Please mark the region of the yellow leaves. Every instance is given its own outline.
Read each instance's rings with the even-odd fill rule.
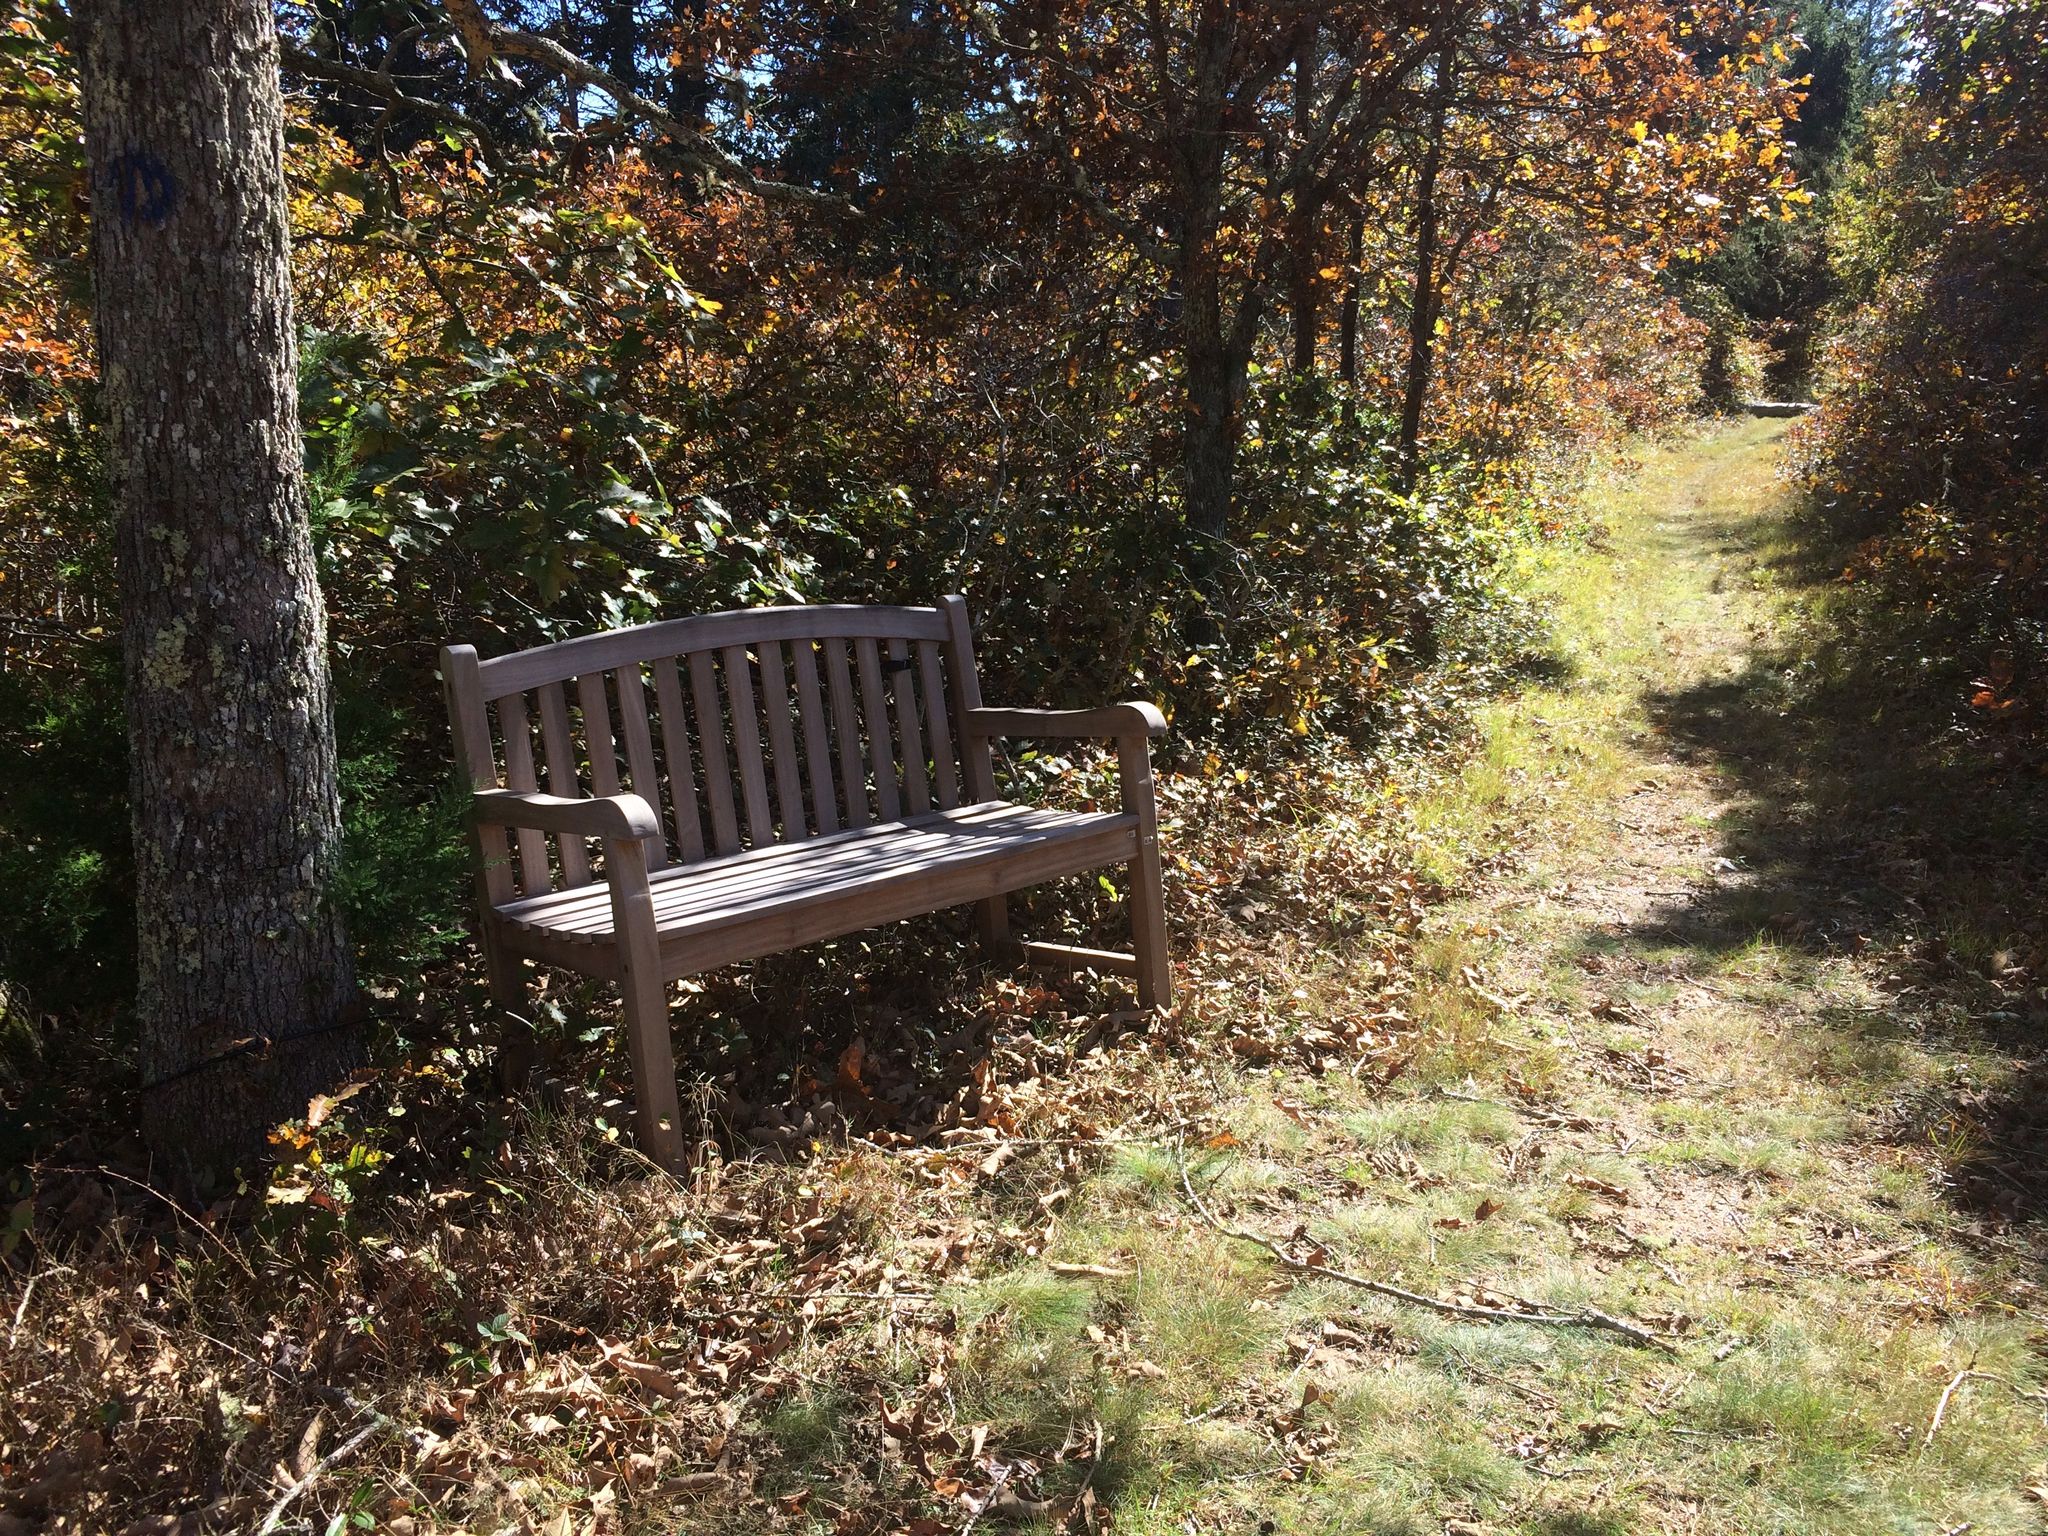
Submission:
[[[1638,120],[1630,125],[1629,132],[1630,137],[1637,143],[1642,143],[1647,139],[1649,132],[1649,126],[1647,122],[1642,120]]]
[[[1768,167],[1775,163],[1780,157],[1782,152],[1782,146],[1774,141],[1762,146],[1758,151],[1757,160],[1758,165]]]
[[[1345,269],[1340,265],[1323,266],[1319,271],[1319,277],[1326,281],[1337,281],[1345,275]]]
[[[1584,5],[1575,13],[1563,19],[1563,25],[1567,31],[1574,33],[1585,33],[1597,25],[1597,16],[1591,5]]]

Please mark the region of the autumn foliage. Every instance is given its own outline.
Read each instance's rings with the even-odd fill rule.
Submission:
[[[1874,112],[1867,142],[1852,166],[1830,234],[1831,257],[1844,293],[1826,364],[1823,408],[1805,441],[1814,493],[1838,530],[1857,543],[1842,580],[1864,593],[1868,640],[1906,687],[1936,683],[1955,704],[1963,726],[2018,763],[2040,764],[2039,735],[2048,721],[2048,234],[2048,104],[2040,64],[2048,52],[2048,14],[2039,5],[1953,5],[1933,0],[1907,7],[1911,78]]]
[[[1525,643],[1528,617],[1497,580],[1517,541],[1543,535],[1585,444],[1668,422],[1699,406],[1703,332],[1665,276],[1745,219],[1794,217],[1801,197],[1780,150],[1798,103],[1794,38],[1744,3],[1500,6],[1365,0],[1343,6],[831,7],[762,2],[686,8],[497,9],[628,77],[661,122],[510,55],[483,62],[433,6],[283,7],[296,121],[290,146],[307,457],[352,797],[350,892],[377,967],[403,967],[454,942],[461,880],[438,790],[445,768],[431,657],[452,636],[492,650],[665,614],[786,600],[924,600],[964,588],[980,615],[997,692],[1054,703],[1132,688],[1166,699],[1188,764],[1402,737]],[[114,957],[85,989],[113,1009],[123,994],[121,762],[84,245],[93,192],[79,163],[67,19],[51,0],[11,0],[0,107],[0,384],[11,426],[0,454],[0,732],[12,815],[28,818],[0,869],[44,896],[0,935],[9,975],[41,992],[89,933]],[[697,123],[724,160],[676,140]]]

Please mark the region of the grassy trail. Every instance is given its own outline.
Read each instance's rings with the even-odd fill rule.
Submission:
[[[1806,601],[1775,475],[1784,423],[1754,423],[1649,456],[1598,492],[1609,548],[1566,556],[1545,578],[1559,606],[1563,660],[1554,679],[1492,708],[1466,770],[1411,807],[1421,854],[1454,897],[1431,911],[1420,942],[1419,1056],[1390,1086],[1361,1085],[1345,1075],[1213,1070],[1221,1110],[1191,1172],[1221,1223],[1252,1229],[1325,1264],[1473,1306],[1605,1310],[1659,1331],[1669,1352],[1591,1329],[1463,1320],[1296,1273],[1190,1217],[1172,1154],[1134,1149],[1088,1192],[1056,1257],[1136,1274],[1077,1308],[1071,1283],[1019,1279],[1005,1301],[1033,1341],[1115,1316],[1176,1412],[1098,1404],[1129,1417],[1117,1529],[1488,1532],[2039,1532],[2048,1495],[2038,1245],[1971,1195],[1969,1118],[1946,1111],[1959,1085],[1990,1083],[2009,1065],[1968,1022],[1970,987],[1903,984],[1909,935],[1881,910],[1901,786],[1797,709],[1785,675]],[[1359,956],[1334,952],[1307,969],[1297,996],[1336,1010],[1355,986]],[[1996,935],[1951,923],[1941,938],[1956,965],[1997,964]],[[1843,773],[1879,810],[1859,822],[1844,809]]]

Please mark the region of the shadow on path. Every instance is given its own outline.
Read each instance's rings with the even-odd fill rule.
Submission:
[[[1886,1132],[1899,1139],[1935,1141],[1946,1152],[1957,1202],[1993,1219],[2048,1220],[2048,780],[1998,771],[1924,678],[1908,691],[1820,617],[1774,648],[1754,651],[1740,672],[1646,700],[1651,716],[1679,758],[1717,767],[1738,803],[1719,823],[1720,854],[1736,867],[1731,879],[1700,888],[1655,914],[1657,937],[1712,953],[1732,953],[1761,935],[1815,955],[1864,955],[1887,1004],[1882,1018],[1818,1016],[1824,1026],[1905,1037],[1958,1052],[1940,1089],[1875,1107]],[[1824,541],[1772,517],[1701,513],[1693,524],[1697,541],[1755,565],[1771,540],[1793,533],[1791,547],[1771,546],[1776,578],[1797,591],[1842,568]]]

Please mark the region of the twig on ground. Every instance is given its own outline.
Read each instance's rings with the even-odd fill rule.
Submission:
[[[1558,1404],[1558,1399],[1548,1392],[1521,1384],[1505,1376],[1490,1372],[1478,1366],[1462,1352],[1453,1349],[1448,1352],[1458,1360],[1462,1369],[1472,1376],[1504,1388],[1545,1409],[1554,1409]]]
[[[1994,1373],[1977,1370],[1972,1366],[1960,1371],[1951,1379],[1939,1398],[1936,1408],[1921,1443],[1923,1450],[1931,1446],[1943,1422],[1952,1398],[1966,1380],[1977,1379],[1989,1381],[2012,1387],[2012,1383]]]
[[[1481,1321],[1557,1327],[1579,1327],[1612,1332],[1636,1344],[1676,1355],[1676,1347],[1648,1330],[1598,1309],[1585,1307],[1571,1313],[1527,1312],[1445,1301],[1384,1282],[1294,1257],[1274,1240],[1222,1222],[1199,1197],[1182,1160],[1179,1170],[1183,1189],[1201,1219],[1223,1235],[1262,1247],[1284,1266],[1302,1273],[1311,1274],[1448,1316]]]
[[[16,1346],[29,1303],[38,1282],[44,1275],[75,1274],[75,1269],[67,1265],[57,1265],[45,1270],[40,1270],[30,1275],[14,1314],[10,1330],[8,1345],[10,1351]]]
[[[133,1186],[169,1207],[178,1216],[211,1241],[252,1280],[256,1278],[255,1271],[246,1258],[176,1201],[147,1182],[119,1172],[103,1165],[89,1167],[71,1166],[55,1166],[48,1171],[106,1177]]]
[[[328,1471],[352,1455],[383,1426],[375,1419],[319,1460],[312,1469],[286,1489],[272,1506],[258,1530],[258,1536],[273,1536],[290,1505]]]

